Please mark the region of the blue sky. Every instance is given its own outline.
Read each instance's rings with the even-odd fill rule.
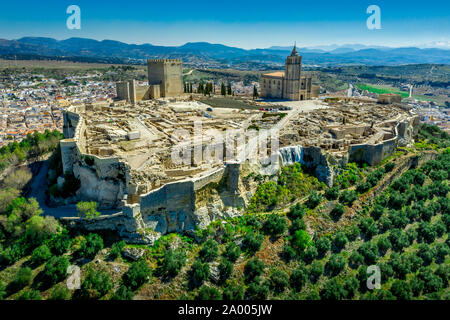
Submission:
[[[411,1],[347,0],[292,1],[214,0],[178,0],[154,1],[78,0],[22,1],[4,1],[0,15],[0,38],[15,39],[25,36],[42,36],[63,39],[71,37],[83,37],[101,40],[106,39],[118,40],[129,43],[150,43],[156,45],[179,45],[189,42],[205,41],[247,48],[262,48],[274,45],[290,45],[295,41],[301,46],[355,43],[374,45],[401,46],[419,45],[439,41],[448,43],[450,39],[450,1],[443,0]],[[81,8],[82,30],[70,30],[66,29],[67,7],[74,4]],[[378,5],[381,9],[382,30],[367,30],[366,21],[369,16],[366,12],[367,7],[373,4]]]

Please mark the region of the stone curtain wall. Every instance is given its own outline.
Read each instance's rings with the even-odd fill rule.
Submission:
[[[242,214],[236,206],[245,206],[245,201],[242,195],[248,191],[241,188],[241,173],[244,163],[227,163],[224,167],[197,178],[170,183],[141,196],[138,204],[127,204],[124,200],[127,194],[126,189],[129,182],[129,167],[115,157],[103,158],[97,156],[85,154],[82,150],[84,143],[84,120],[73,107],[64,113],[64,132],[66,139],[61,141],[61,150],[64,169],[74,173],[81,182],[80,197],[99,202],[102,207],[113,207],[122,206],[123,213],[102,217],[89,223],[82,219],[67,219],[71,225],[81,224],[88,230],[115,230],[122,234],[129,242],[140,243],[149,243],[153,241],[155,234],[159,235],[171,232],[193,232],[197,227],[204,228],[212,221]],[[419,120],[416,116],[400,122],[394,127],[395,137],[374,145],[363,144],[350,146],[348,154],[349,161],[365,161],[372,165],[377,164],[394,152],[398,142],[409,143],[413,137],[417,135]],[[307,147],[294,146],[284,148],[286,152],[279,152],[282,159],[281,163],[300,162],[313,169],[318,179],[330,186],[333,184],[333,172],[330,162],[334,164],[329,155],[319,147]],[[215,184],[225,188],[208,203],[196,206],[196,200],[201,191]]]
[[[86,140],[85,135],[86,126],[83,118],[80,114],[76,113],[82,111],[76,107],[71,107],[69,110],[64,112],[64,133],[65,139],[60,142],[63,167],[64,172],[73,174],[82,183],[77,195],[82,200],[97,201],[101,209],[121,207],[121,202],[126,193],[126,188],[129,181],[129,168],[127,164],[121,161],[116,157],[111,157],[103,158],[98,156],[86,154],[85,151]]]
[[[416,136],[418,132],[419,118],[418,116],[413,116],[406,120],[400,122],[394,127],[395,136],[378,144],[371,145],[369,144],[365,144],[351,145],[348,152],[349,156],[349,162],[366,162],[370,165],[377,165],[385,158],[390,155],[393,154],[398,145],[405,146],[410,142],[412,138]]]

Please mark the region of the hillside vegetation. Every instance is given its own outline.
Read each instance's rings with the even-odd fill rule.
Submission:
[[[415,147],[401,149],[378,166],[352,164],[342,169],[333,188],[322,186],[299,165],[283,168],[276,183],[258,175],[248,177],[261,183],[248,209],[242,217],[212,223],[206,229],[197,231],[194,237],[172,234],[164,236],[152,247],[127,245],[110,234],[70,234],[53,218],[44,218],[34,199],[14,198],[0,212],[0,299],[112,299],[117,300],[140,299],[310,299],[314,300],[371,299],[449,299],[449,246],[448,231],[450,220],[449,178],[450,166],[450,137],[436,127],[423,125],[420,130],[420,139]],[[80,290],[68,290],[66,283],[69,264],[81,267]],[[381,274],[380,289],[369,289],[366,282],[371,275],[372,266],[377,266]],[[137,261],[130,260],[130,252],[144,253]]]

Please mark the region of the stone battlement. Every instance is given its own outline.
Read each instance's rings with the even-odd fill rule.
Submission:
[[[178,63],[182,64],[182,59],[149,59],[148,58],[147,63]]]

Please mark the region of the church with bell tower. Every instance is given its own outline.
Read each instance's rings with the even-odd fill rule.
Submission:
[[[280,99],[292,101],[308,100],[315,96],[317,96],[318,92],[313,94],[312,78],[310,76],[302,75],[302,57],[298,53],[296,45],[294,47],[291,53],[287,58],[285,62],[285,72],[274,72],[261,75],[260,89],[261,87],[261,97],[269,99]]]

